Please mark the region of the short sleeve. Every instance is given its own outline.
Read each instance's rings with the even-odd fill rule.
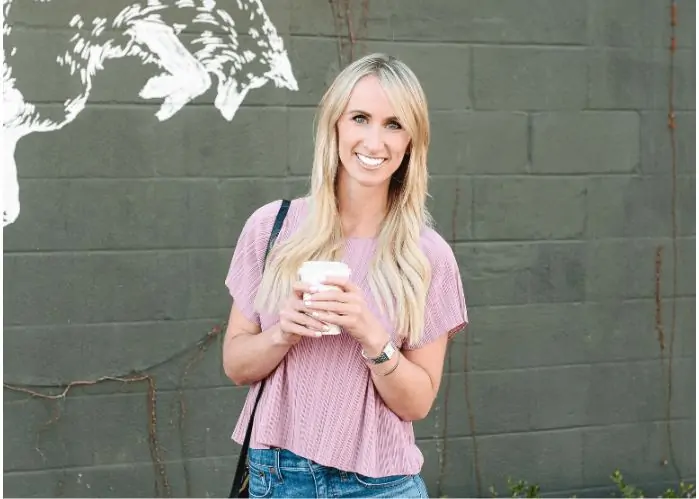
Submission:
[[[247,220],[241,232],[236,245],[225,281],[227,287],[233,299],[234,304],[246,318],[255,323],[260,324],[259,314],[254,307],[255,299],[261,282],[264,264],[264,256],[276,214],[279,208],[280,201],[261,206]]]
[[[432,244],[427,245],[428,257],[432,264],[432,275],[426,301],[424,332],[421,339],[412,344],[405,344],[404,348],[409,350],[419,348],[431,343],[446,334],[451,338],[468,325],[468,317],[462,281],[457,262],[450,246],[441,237],[437,236],[439,240]]]

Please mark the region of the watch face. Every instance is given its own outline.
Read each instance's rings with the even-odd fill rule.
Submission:
[[[384,349],[384,350],[379,356],[374,359],[374,364],[379,364],[387,361],[391,359],[391,358],[395,352],[395,348],[393,347],[392,343],[389,342]]]
[[[387,361],[391,359],[394,354],[395,354],[396,350],[391,341],[384,348],[384,349],[379,356],[372,358],[367,357],[363,351],[361,353],[364,358],[368,361],[374,364],[379,364]]]

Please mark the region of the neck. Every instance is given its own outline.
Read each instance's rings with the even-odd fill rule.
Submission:
[[[345,237],[367,238],[376,237],[387,211],[388,193],[387,186],[367,187],[348,182],[343,182],[340,177],[337,188],[338,204],[343,233]]]

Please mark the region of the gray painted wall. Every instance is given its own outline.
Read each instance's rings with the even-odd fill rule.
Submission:
[[[508,476],[540,484],[544,493],[590,495],[609,493],[609,474],[619,466],[629,482],[657,491],[680,475],[692,479],[695,467],[695,45],[695,2],[679,0],[675,80],[677,193],[673,200],[670,137],[667,128],[670,24],[668,2],[653,0],[401,0],[352,1],[353,29],[364,40],[353,47],[355,54],[384,49],[406,60],[422,80],[430,101],[434,138],[430,156],[432,209],[444,236],[455,243],[470,307],[471,329],[453,342],[438,403],[416,432],[426,456],[424,474],[432,495],[470,496],[493,485],[503,494]],[[346,21],[334,22],[328,0],[265,0],[265,6],[288,51],[299,91],[267,86],[251,91],[230,123],[214,107],[215,87],[163,122],[155,118],[161,102],[139,98],[139,90],[157,72],[133,59],[109,60],[95,77],[86,109],[61,130],[24,136],[16,149],[22,212],[4,231],[4,488],[7,496],[220,496],[227,493],[238,448],[228,440],[245,392],[226,381],[220,367],[220,335],[196,344],[225,320],[230,303],[223,281],[238,233],[252,210],[266,201],[303,193],[310,166],[313,107],[340,65],[338,29],[346,35]],[[6,45],[19,47],[13,67],[17,87],[43,114],[60,113],[63,102],[82,87],[54,62],[69,38],[68,21],[85,2],[14,0]],[[132,372],[146,372],[156,384],[156,406],[150,406],[149,382],[101,381],[71,388],[65,397],[32,397],[7,385],[59,396],[68,382],[127,376]],[[154,421],[158,444],[154,467],[148,431]],[[677,236],[673,247],[672,206],[676,206]],[[672,397],[668,405],[668,365],[672,365]],[[223,9],[237,10],[234,0],[218,0]],[[100,11],[80,12],[86,20]],[[674,453],[668,454],[668,427]],[[672,300],[674,267],[677,298]]]

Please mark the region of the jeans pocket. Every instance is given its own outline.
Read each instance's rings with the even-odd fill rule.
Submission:
[[[271,497],[272,484],[271,473],[264,468],[249,462],[249,497],[262,498]]]
[[[376,478],[370,477],[356,473],[353,473],[355,480],[364,487],[371,488],[394,487],[402,483],[411,478],[412,475],[394,475]]]

